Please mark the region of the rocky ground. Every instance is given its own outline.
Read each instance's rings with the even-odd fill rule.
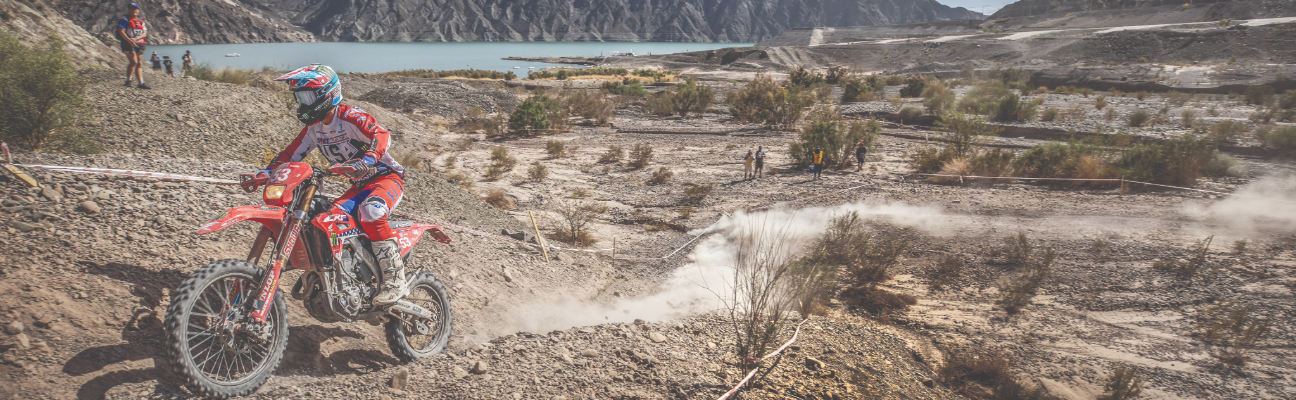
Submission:
[[[528,230],[533,210],[548,234],[555,204],[574,201],[603,203],[610,209],[595,225],[597,248],[617,247],[616,258],[659,257],[685,245],[680,254],[666,261],[619,261],[607,253],[554,252],[549,263],[533,248],[451,230],[454,244],[421,243],[414,267],[435,272],[449,287],[456,315],[452,343],[445,355],[402,366],[386,351],[380,330],[365,324],[320,324],[290,301],[291,342],[284,365],[255,397],[270,398],[716,398],[742,378],[726,321],[694,279],[722,264],[726,238],[722,229],[686,246],[703,229],[759,218],[796,222],[811,237],[829,216],[858,210],[871,220],[914,227],[921,235],[885,287],[917,296],[919,304],[882,322],[838,303],[807,321],[800,340],[746,396],[753,398],[959,398],[935,373],[950,355],[973,346],[1008,353],[1020,378],[1068,399],[1093,398],[1116,362],[1134,365],[1154,398],[1291,398],[1294,394],[1292,358],[1296,237],[1290,204],[1185,192],[1139,192],[1017,184],[942,186],[913,180],[904,154],[924,144],[922,127],[888,126],[863,170],[827,171],[820,181],[790,168],[786,149],[795,134],[751,128],[724,134],[628,133],[657,128],[730,129],[734,123],[721,106],[697,119],[646,116],[633,102],[620,107],[613,127],[578,127],[571,132],[536,138],[491,140],[434,122],[458,117],[360,104],[398,132],[393,140],[423,163],[408,179],[404,211],[485,231]],[[36,172],[48,190],[28,189],[5,174],[0,246],[0,325],[10,329],[0,340],[0,375],[15,383],[0,387],[0,398],[188,398],[166,370],[160,324],[171,291],[188,272],[213,259],[243,257],[254,230],[247,226],[200,238],[190,232],[221,209],[257,202],[233,187]],[[258,169],[264,148],[282,145],[297,129],[275,90],[152,77],[153,92],[119,87],[109,80],[95,86],[104,154],[89,156],[18,153],[20,163],[123,168],[227,178]],[[1273,321],[1273,332],[1241,370],[1222,369],[1201,340],[1196,322],[1202,308],[1227,298],[1252,306]],[[1001,282],[1017,274],[992,256],[1004,236],[1017,231],[1060,252],[1053,279],[1025,312],[1011,317],[993,306]],[[1199,188],[1289,200],[1296,168],[1289,160],[1239,154],[1242,177],[1201,181]],[[398,83],[404,96],[441,96],[498,105],[511,102],[507,88],[414,81]],[[1161,257],[1185,255],[1187,246],[1212,234],[1211,273],[1188,281],[1150,267]],[[939,254],[963,253],[969,261],[953,290],[934,291],[929,286]],[[609,145],[629,149],[639,143],[653,146],[654,158],[645,169],[596,162]],[[497,182],[482,179],[492,146],[507,146],[518,166]],[[743,181],[740,157],[759,145],[769,153],[767,176]],[[352,98],[378,96],[389,82],[357,76]],[[477,198],[496,188],[516,202],[512,210],[498,210]],[[689,183],[713,185],[714,193],[699,202],[685,202],[682,192]],[[1159,107],[1161,99],[1112,98],[1112,108]],[[1234,101],[1203,99],[1221,110],[1220,120],[1248,113]],[[549,139],[566,142],[571,156],[552,159],[543,149]],[[1089,104],[1089,98],[1048,94],[1046,105]],[[544,181],[529,180],[524,170],[534,162],[550,168]],[[669,183],[649,184],[651,174],[664,166],[675,172]],[[444,181],[456,171],[477,182],[469,190]],[[1037,144],[1035,139],[1010,138],[1018,146]],[[1249,243],[1242,253],[1230,249],[1238,239]],[[745,211],[794,201],[773,211]],[[679,211],[683,204],[695,207],[687,219]],[[414,100],[369,98],[373,103]]]

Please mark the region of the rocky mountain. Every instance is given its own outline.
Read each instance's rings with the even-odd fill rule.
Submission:
[[[75,24],[60,16],[53,7],[41,0],[0,0],[0,26],[6,31],[15,34],[22,43],[29,45],[40,43],[52,33],[56,34],[66,42],[65,47],[72,59],[87,65],[97,65],[107,67],[125,66],[125,60],[116,49],[111,48]]]
[[[931,0],[620,0],[366,0],[200,0],[181,2],[170,0],[142,0],[143,14],[152,24],[160,43],[225,43],[329,40],[342,41],[413,41],[436,42],[481,41],[601,41],[758,42],[795,27],[823,26],[828,27],[891,24],[982,18],[980,14],[961,8],[952,8]],[[109,32],[129,0],[55,0],[64,16],[93,33]]]
[[[186,1],[164,0],[50,0],[63,16],[93,34],[107,34],[110,39],[120,17],[126,13],[128,3],[133,2],[141,4],[141,16],[150,26],[150,43],[160,44],[209,43],[250,43],[315,41],[313,35],[289,23],[278,14],[256,3],[239,2],[232,0],[190,0]]]

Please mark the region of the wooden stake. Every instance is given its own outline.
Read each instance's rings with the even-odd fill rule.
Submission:
[[[542,251],[547,264],[551,261],[547,251],[547,246],[544,239],[539,230],[533,211],[529,210],[528,209],[528,213],[533,223],[533,227],[535,231],[535,234],[542,248]]]
[[[611,253],[612,258],[615,258],[616,243],[616,239],[614,236],[613,241]]]
[[[1125,180],[1125,176],[1123,175],[1122,174],[1121,178],[1120,195],[1124,195],[1126,191]]]

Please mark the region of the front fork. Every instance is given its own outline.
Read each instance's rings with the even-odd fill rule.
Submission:
[[[263,278],[259,295],[253,303],[253,312],[250,316],[258,323],[264,323],[273,303],[283,266],[299,239],[301,230],[306,221],[307,212],[315,194],[316,184],[308,187],[299,209],[291,210],[278,236],[281,240],[276,240],[276,245],[271,264]],[[261,249],[265,245],[265,241],[260,237],[267,233],[263,231],[254,245],[255,258],[259,261]],[[254,256],[249,253],[249,262]]]

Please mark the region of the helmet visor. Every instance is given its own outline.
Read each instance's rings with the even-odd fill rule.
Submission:
[[[303,90],[294,92],[296,99],[300,105],[313,105],[317,99],[315,91],[311,90]]]

